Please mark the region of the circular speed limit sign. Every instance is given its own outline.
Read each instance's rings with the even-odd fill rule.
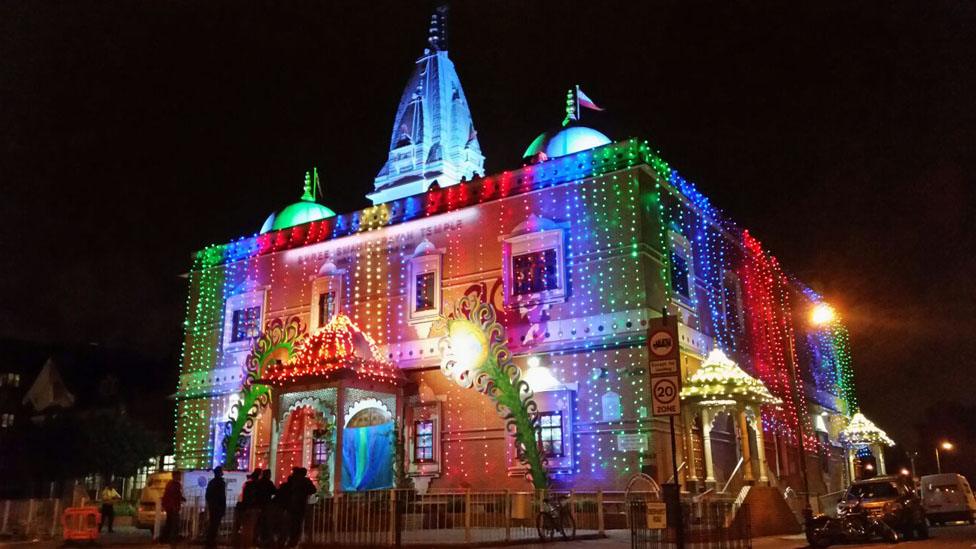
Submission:
[[[678,397],[678,389],[676,384],[672,378],[662,378],[654,381],[652,389],[655,403],[664,405],[672,403]]]

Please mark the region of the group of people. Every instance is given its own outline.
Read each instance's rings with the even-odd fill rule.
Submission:
[[[271,478],[271,471],[257,469],[249,476],[242,489],[241,501],[237,505],[233,531],[238,534],[236,543],[242,547],[295,547],[300,542],[305,515],[309,497],[317,491],[305,468],[295,467],[286,481],[276,488]],[[218,466],[213,469],[214,477],[208,482],[205,494],[207,525],[205,536],[205,547],[216,547],[219,529],[227,510],[226,485],[222,468]],[[159,541],[173,543],[178,539],[180,508],[184,500],[181,485],[175,478],[166,485],[161,505],[166,514],[166,526]]]
[[[305,515],[309,499],[317,490],[308,476],[307,468],[295,467],[286,481],[276,488],[270,480],[271,470],[255,470],[244,485],[239,510],[243,513],[240,532],[242,546],[247,547],[255,545],[265,547],[295,547],[300,543]]]

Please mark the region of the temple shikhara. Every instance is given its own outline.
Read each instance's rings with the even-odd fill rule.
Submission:
[[[526,453],[539,453],[548,484],[559,489],[624,490],[635,477],[667,483],[676,464],[683,489],[696,492],[750,483],[822,493],[837,491],[865,464],[884,469],[879,447],[891,441],[858,412],[847,330],[833,315],[812,323],[811,314],[823,306],[821,297],[789,273],[755,235],[735,223],[641,139],[607,135],[585,125],[587,109],[598,108],[577,85],[570,87],[563,121],[554,96],[553,130],[527,134],[522,165],[486,168],[475,128],[478,106],[468,104],[447,45],[441,12],[433,16],[429,37],[393,116],[388,157],[376,159],[378,172],[371,188],[362,182],[372,207],[339,214],[320,202],[319,173],[309,170],[300,200],[254,222],[257,233],[197,251],[190,275],[182,369],[176,396],[176,463],[181,470],[270,468],[280,483],[295,466],[306,467],[322,493],[390,488],[406,478],[419,490],[531,490]],[[451,373],[444,367],[448,322],[460,303],[476,303],[503,328],[512,371]],[[666,322],[676,323],[681,390],[676,442],[677,464],[672,463],[668,419],[652,413],[650,330]],[[535,451],[528,452],[499,408],[497,374],[530,388]]]

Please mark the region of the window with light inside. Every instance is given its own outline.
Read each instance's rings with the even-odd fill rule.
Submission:
[[[238,342],[257,337],[260,333],[261,306],[255,306],[235,310],[233,314],[232,333],[231,342]]]
[[[426,311],[433,310],[436,306],[435,298],[436,282],[436,273],[432,272],[427,272],[416,275],[415,280],[415,290],[414,311]]]
[[[434,422],[431,420],[421,420],[415,422],[414,437],[414,462],[432,462],[434,459]]]
[[[555,249],[551,248],[512,256],[512,293],[517,296],[543,292],[559,288],[559,283],[557,254]]]
[[[563,455],[562,420],[562,411],[552,411],[539,413],[539,438],[540,448],[544,456],[549,457],[558,457]]]
[[[323,326],[329,322],[336,314],[336,293],[333,291],[327,291],[319,294],[318,303],[318,326]]]
[[[240,436],[238,449],[235,454],[235,470],[242,471],[247,471],[250,466],[250,436]]]
[[[324,430],[317,430],[313,432],[312,455],[312,465],[317,466],[325,464],[328,462],[328,444],[327,435]]]

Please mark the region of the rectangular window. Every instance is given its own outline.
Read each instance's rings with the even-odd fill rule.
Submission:
[[[256,306],[233,311],[232,337],[230,341],[235,342],[243,341],[250,338],[257,338],[260,332],[260,328],[261,306]]]
[[[319,294],[318,309],[318,326],[320,327],[326,324],[335,316],[336,294],[334,291],[328,291]]]
[[[237,471],[248,471],[250,466],[250,436],[242,436],[239,441],[239,447],[235,455],[235,466]]]
[[[434,422],[430,420],[415,421],[414,438],[414,462],[432,462],[434,459],[434,435],[433,430]]]
[[[544,456],[549,457],[559,457],[563,455],[562,422],[562,411],[552,411],[550,412],[541,412],[539,415],[540,426],[539,435],[540,448]]]
[[[312,465],[315,466],[326,464],[328,460],[328,448],[326,436],[324,433],[315,433],[315,437],[313,438],[312,451]]]
[[[725,321],[728,332],[734,336],[739,335],[742,329],[740,317],[741,313],[739,306],[740,295],[736,278],[727,278],[723,287],[723,295],[725,307]]]
[[[426,272],[415,276],[415,302],[414,311],[425,311],[435,309],[435,272]]]
[[[671,280],[672,290],[676,293],[686,298],[690,298],[690,287],[688,261],[682,254],[672,251],[670,255],[671,263]]]
[[[512,256],[513,295],[523,295],[547,291],[559,288],[557,254],[554,248],[553,248]]]

